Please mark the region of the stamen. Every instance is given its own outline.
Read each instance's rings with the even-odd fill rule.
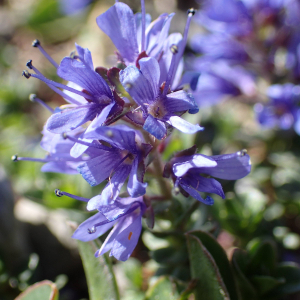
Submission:
[[[141,40],[141,52],[145,51],[145,41],[146,37],[145,35],[146,27],[145,29],[146,24],[145,15],[145,4],[144,0],[141,0],[141,4],[142,20],[142,26],[141,35],[142,33]]]
[[[95,148],[108,151],[108,147],[104,146],[100,144],[96,144],[87,142],[84,141],[70,136],[65,133],[62,134],[62,135],[64,139],[68,139],[76,143],[78,143],[86,146]]]
[[[20,157],[17,155],[13,155],[11,158],[11,160],[16,162],[17,161],[25,161],[40,162],[44,163],[53,161],[55,160],[45,159],[34,158],[26,157]]]
[[[65,192],[58,189],[55,189],[55,192],[56,196],[60,197],[65,196],[70,197],[68,198],[73,198],[73,199],[85,202],[88,202],[90,199],[82,197],[81,197]]]
[[[131,231],[128,236],[128,240],[130,240],[132,236],[133,233]]]
[[[52,84],[50,84],[41,79],[43,81],[55,92],[60,95],[68,101],[73,104],[77,105],[81,105],[82,103],[79,102],[74,99],[60,90]],[[48,79],[44,77],[44,76],[37,68],[33,66],[32,61],[33,60],[29,60],[26,64],[27,67],[31,69],[37,74],[43,78]],[[29,77],[26,77],[23,73],[25,72],[23,71],[22,75],[23,75],[28,79],[32,74],[25,71],[26,72],[29,74]],[[85,94],[84,92],[84,97],[87,98],[88,94]]]
[[[171,86],[173,79],[175,71],[176,70],[175,67],[177,61],[176,57],[177,58],[176,54],[178,53],[178,49],[177,45],[173,44],[172,46],[171,44],[170,50],[172,53],[173,54],[170,66],[167,77],[164,88],[163,93],[163,97],[167,95],[168,91]]]
[[[40,51],[51,64],[56,68],[60,67],[59,66],[52,58],[43,48],[40,44],[40,41],[36,39],[36,40],[33,41],[32,44],[33,47],[37,47]]]
[[[48,110],[52,113],[54,113],[54,109],[53,109],[45,103],[45,102],[38,98],[37,97],[35,94],[30,94],[29,99],[30,101],[38,103]]]
[[[83,97],[92,101],[94,101],[94,98],[86,93],[80,91],[72,88],[66,85],[58,83],[48,79],[42,75],[36,74],[31,74],[31,76],[40,80],[44,82],[49,85],[51,85],[55,87],[64,89],[79,95]]]
[[[22,76],[23,76],[28,79],[31,77],[31,72],[30,74],[27,70],[23,70],[22,72]]]
[[[237,155],[241,157],[246,155],[247,154],[247,150],[245,149],[242,150],[237,152]]]
[[[191,21],[192,16],[194,16],[196,12],[197,11],[193,8],[189,8],[191,9],[188,9],[187,14],[188,15],[186,24],[185,28],[182,42],[179,49],[179,55],[177,55],[176,63],[174,69],[177,70],[180,60],[184,52],[185,46],[186,48],[188,33]],[[173,77],[172,80],[173,82]],[[174,75],[173,76],[174,78]]]
[[[97,229],[96,228],[94,225],[92,228],[88,228],[87,231],[90,235],[91,234],[95,233]]]

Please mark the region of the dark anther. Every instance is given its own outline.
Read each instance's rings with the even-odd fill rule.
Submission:
[[[74,59],[76,54],[75,50],[74,52],[73,50],[70,54],[70,58]]]
[[[240,157],[245,156],[247,154],[247,150],[245,149],[244,149],[240,151],[239,150],[238,154]]]
[[[37,39],[35,39],[32,43],[33,48],[34,47],[38,47],[40,45],[40,41]]]
[[[36,94],[30,94],[29,96],[29,100],[33,102],[35,102],[36,96]]]
[[[62,197],[63,195],[63,194],[59,189],[55,189],[55,195],[58,197]]]
[[[87,230],[89,234],[92,234],[96,232],[96,229],[94,225],[91,229],[89,227]]]
[[[30,69],[32,69],[32,60],[28,60],[26,64],[26,66]]]
[[[190,15],[194,16],[196,12],[196,9],[192,8],[190,8],[189,10],[188,8],[187,14]]]
[[[177,45],[173,44],[174,45],[171,45],[170,49],[173,54],[177,54],[178,53],[178,49]]]
[[[11,160],[15,162],[18,161],[18,155],[13,155],[11,158]]]
[[[22,75],[23,76],[28,79],[32,76],[31,75],[27,70],[23,70]]]

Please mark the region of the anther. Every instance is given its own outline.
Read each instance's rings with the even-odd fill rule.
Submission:
[[[96,228],[94,225],[92,228],[88,228],[87,231],[90,235],[91,234],[95,233],[97,229]]]
[[[170,50],[173,54],[177,54],[178,53],[178,49],[177,45],[173,44],[172,44],[170,48]]]
[[[55,195],[58,197],[62,197],[63,195],[63,194],[59,189],[55,189]]]
[[[33,102],[35,102],[36,98],[37,98],[36,94],[30,94],[29,96],[29,100]]]
[[[38,47],[40,45],[40,41],[37,39],[35,39],[32,43],[32,47]]]
[[[106,136],[110,138],[113,137],[113,133],[112,130],[107,130],[106,132]]]
[[[26,66],[30,69],[32,69],[32,60],[28,60],[26,64]]]
[[[28,79],[32,76],[31,75],[27,70],[23,70],[22,75],[23,76]]]
[[[72,51],[69,56],[70,56],[70,58],[74,59],[76,54],[76,52],[74,51]]]
[[[18,161],[18,155],[13,155],[12,157],[11,155],[11,160],[15,162]]]
[[[247,150],[245,149],[242,150],[237,153],[239,157],[240,156],[241,157],[246,155],[247,154]]]
[[[128,89],[132,88],[133,85],[131,83],[127,83],[126,82],[125,87]]]
[[[196,12],[196,9],[192,8],[188,9],[187,12],[188,16],[194,16]]]
[[[62,133],[62,137],[65,141],[68,137],[67,133],[63,132],[65,133]]]

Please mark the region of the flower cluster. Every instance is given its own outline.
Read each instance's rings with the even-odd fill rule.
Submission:
[[[222,187],[218,181],[205,175],[228,180],[236,180],[247,175],[251,168],[250,159],[245,151],[211,157],[196,153],[196,147],[177,153],[164,167],[161,157],[162,143],[166,143],[173,130],[178,130],[186,134],[193,134],[204,129],[197,124],[192,124],[181,117],[185,113],[196,114],[199,110],[193,96],[179,86],[183,64],[182,57],[186,43],[190,23],[195,10],[189,9],[184,34],[177,33],[169,34],[170,22],[175,14],[163,14],[151,23],[151,17],[145,13],[144,3],[142,0],[142,12],[134,14],[127,4],[118,2],[97,18],[97,24],[112,40],[117,49],[118,66],[107,69],[100,67],[94,68],[92,57],[89,50],[76,44],[76,52],[62,59],[59,65],[47,54],[38,40],[33,41],[33,46],[39,49],[57,70],[57,75],[68,82],[66,85],[47,79],[33,64],[32,59],[27,62],[28,71],[22,71],[25,78],[38,78],[66,100],[67,104],[53,110],[33,94],[31,100],[40,103],[50,111],[51,115],[45,124],[41,146],[48,153],[44,159],[27,158],[14,156],[13,160],[27,160],[45,162],[41,171],[74,174],[79,174],[92,186],[107,182],[101,193],[90,199],[73,195],[59,190],[54,191],[58,197],[65,195],[87,203],[87,210],[98,212],[79,226],[72,237],[84,241],[90,241],[100,236],[114,226],[102,246],[94,255],[98,256],[108,251],[116,258],[123,261],[127,260],[138,242],[142,227],[142,217],[153,213],[151,195],[147,189],[148,185],[144,177],[149,171],[165,188],[161,190],[160,200],[171,200],[171,182],[163,177],[171,177],[174,183],[174,191],[190,196],[209,205],[213,204],[212,198],[208,196],[205,200],[198,192],[214,193],[224,198]]]
[[[223,0],[211,0],[204,2],[201,9],[195,16],[195,20],[206,29],[208,33],[195,35],[191,41],[191,47],[195,53],[202,54],[198,56],[190,57],[187,64],[188,72],[184,75],[182,83],[188,85],[199,107],[216,104],[225,98],[231,98],[238,99],[247,103],[256,103],[254,109],[258,122],[265,127],[278,127],[285,130],[293,127],[299,135],[298,125],[299,121],[297,87],[300,76],[299,64],[300,60],[299,51],[300,40],[299,29],[300,5],[297,0],[257,0],[253,1],[243,0],[227,0],[225,8]]]

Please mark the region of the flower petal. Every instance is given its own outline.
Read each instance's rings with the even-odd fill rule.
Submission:
[[[249,155],[246,154],[242,151],[240,151],[235,153],[215,156],[210,157],[217,162],[217,167],[213,168],[201,168],[201,173],[203,173],[222,179],[232,180],[236,180],[244,177],[250,173],[251,169],[251,163]]]
[[[195,155],[188,157],[187,158],[186,156],[187,160],[179,163],[175,163],[173,166],[173,171],[176,177],[181,177],[191,169],[194,168],[204,167],[209,168],[215,167],[218,165],[217,164],[213,159],[199,154],[195,154]],[[185,159],[185,157],[182,157],[182,159]]]
[[[113,169],[118,166],[122,158],[119,153],[120,152],[114,151],[104,151],[99,149],[99,155],[96,157],[78,166],[78,171],[87,182],[92,186],[98,185],[104,180],[109,177]]]
[[[57,70],[57,74],[62,78],[68,81],[73,82],[82,87],[88,91],[92,97],[95,97],[95,102],[96,100],[100,101],[103,96],[109,97],[107,98],[112,99],[112,93],[108,85],[102,77],[88,66],[81,62],[76,60],[69,57],[65,57],[61,62]]]
[[[150,85],[153,93],[153,95],[158,95],[159,82],[160,76],[160,69],[157,60],[151,57],[146,57],[148,58],[143,58],[139,60],[140,69],[144,77],[146,78]]]
[[[84,105],[73,108],[65,109],[53,114],[47,121],[46,125],[46,129],[54,133],[62,133],[70,131],[74,129],[91,120],[96,116],[97,112],[97,106],[88,104],[89,105]]]
[[[147,104],[152,102],[156,98],[157,94],[155,94],[152,87],[147,79],[143,74],[136,66],[130,66],[120,71],[120,81],[125,89],[135,101],[139,105],[144,106],[145,102]]]
[[[166,108],[167,106],[168,112],[173,113],[189,110],[190,113],[198,113],[199,111],[197,104],[196,104],[192,95],[182,90],[176,92],[168,94],[166,98],[164,100],[164,104]]]
[[[123,3],[119,2],[110,8],[104,13],[97,17],[96,21],[99,27],[104,33],[108,35],[118,50],[121,55],[127,63],[134,63],[134,62],[138,55],[138,49],[136,27],[134,15],[132,11],[129,6]]]
[[[143,129],[150,133],[151,134],[155,137],[160,140],[164,138],[166,136],[167,132],[167,131],[165,123],[155,118],[151,115],[149,114],[144,124]]]
[[[76,49],[80,58],[80,59],[85,65],[90,67],[93,71],[94,69],[91,53],[88,48],[83,48],[77,44],[75,42]]]
[[[123,162],[116,170],[114,174],[107,184],[103,190],[101,194],[101,204],[103,205],[107,205],[113,203],[118,196],[123,185],[125,181],[130,173],[131,167],[132,166],[124,163]],[[111,170],[113,169],[112,167]]]
[[[146,192],[147,183],[143,183],[140,179],[139,181],[140,174],[138,174],[138,167],[139,163],[138,158],[135,158],[132,165],[131,171],[129,176],[129,180],[127,186],[128,194],[129,192],[130,196],[135,198],[141,196],[145,194]]]
[[[98,213],[88,219],[82,223],[81,223],[72,236],[72,238],[80,240],[85,242],[93,240],[97,238],[103,234],[112,227],[115,223],[116,222],[111,222],[106,219],[105,216],[98,212]],[[105,221],[107,222],[95,229],[97,230],[93,233],[88,233],[88,229],[90,229],[95,225],[98,223],[105,222]]]
[[[186,133],[191,134],[195,133],[204,129],[204,128],[199,126],[198,124],[194,125],[186,121],[180,117],[178,116],[171,116],[169,120],[167,121],[168,123],[182,132]]]
[[[126,216],[122,222],[120,222],[121,227],[118,235],[116,235],[112,248],[110,255],[115,257],[117,259],[122,261],[126,261],[130,256],[136,246],[139,239],[142,227],[140,208],[138,210]]]

